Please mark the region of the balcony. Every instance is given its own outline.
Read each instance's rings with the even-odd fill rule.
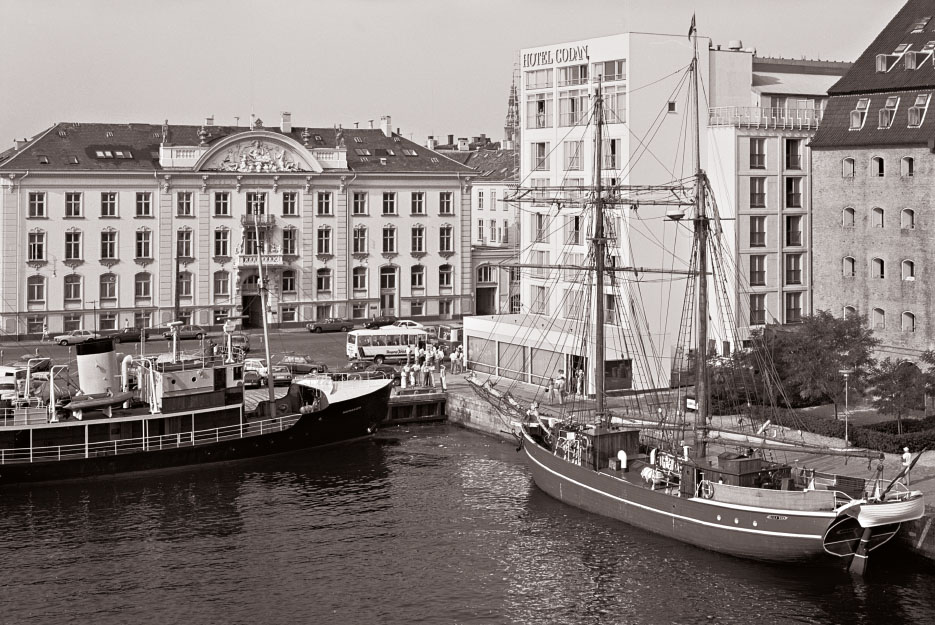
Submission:
[[[251,253],[239,253],[235,255],[235,267],[240,268],[248,268],[257,267],[262,260],[263,268],[272,268],[283,267],[287,265],[286,256],[278,246],[271,246],[275,248],[270,251],[259,254],[255,252]]]
[[[258,226],[262,228],[269,229],[274,227],[276,223],[275,215],[269,214],[246,214],[241,216],[241,225],[244,227],[251,227]]]
[[[822,109],[798,109],[776,108],[746,107],[714,107],[709,109],[708,126],[728,126],[783,129],[810,130],[816,130],[821,120]]]

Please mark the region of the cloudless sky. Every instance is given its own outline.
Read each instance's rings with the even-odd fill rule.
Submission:
[[[427,135],[488,136],[501,139],[508,93],[521,48],[633,31],[686,34],[694,12],[700,33],[723,45],[736,38],[762,55],[854,61],[905,2],[899,0],[211,0],[0,0],[0,38],[4,59],[0,80],[0,151],[12,146],[13,139],[33,136],[57,121],[171,123],[198,124],[213,113],[217,124],[247,123],[253,111],[269,126],[278,125],[280,111],[292,111],[294,125],[320,127],[366,125],[388,113],[404,135],[423,144]]]

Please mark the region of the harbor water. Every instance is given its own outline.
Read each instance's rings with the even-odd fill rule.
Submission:
[[[380,432],[374,439],[341,447],[227,465],[97,481],[5,489],[0,494],[0,623],[314,623],[771,623],[935,623],[935,571],[904,553],[874,554],[868,576],[856,580],[841,567],[778,566],[745,561],[700,550],[571,508],[538,492],[513,445],[448,425],[400,427]]]

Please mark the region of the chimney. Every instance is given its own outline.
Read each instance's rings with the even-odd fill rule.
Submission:
[[[490,142],[485,133],[481,133],[480,138],[480,142],[485,145],[489,143]]]
[[[393,134],[392,129],[391,120],[391,116],[387,115],[381,117],[381,129],[383,133],[386,137],[392,137]]]
[[[427,140],[426,147],[431,150],[435,150],[437,146],[437,141],[435,140],[433,136],[429,136]]]
[[[447,137],[447,144],[445,145],[452,146],[453,146],[455,142],[454,141],[454,135],[452,134],[448,134]]]
[[[209,126],[213,126],[214,124],[214,117],[213,115],[205,118],[204,126],[208,127]]]
[[[23,140],[14,139],[14,150],[18,150],[23,147],[28,143],[28,140],[24,138]]]
[[[281,130],[284,134],[288,134],[292,132],[291,112],[281,112]]]
[[[458,151],[469,151],[469,143],[467,138],[459,138],[457,147]]]

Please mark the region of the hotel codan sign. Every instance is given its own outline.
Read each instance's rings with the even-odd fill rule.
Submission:
[[[537,52],[528,53],[523,55],[523,67],[527,68],[580,61],[585,61],[588,56],[588,46],[578,46],[559,48]]]

